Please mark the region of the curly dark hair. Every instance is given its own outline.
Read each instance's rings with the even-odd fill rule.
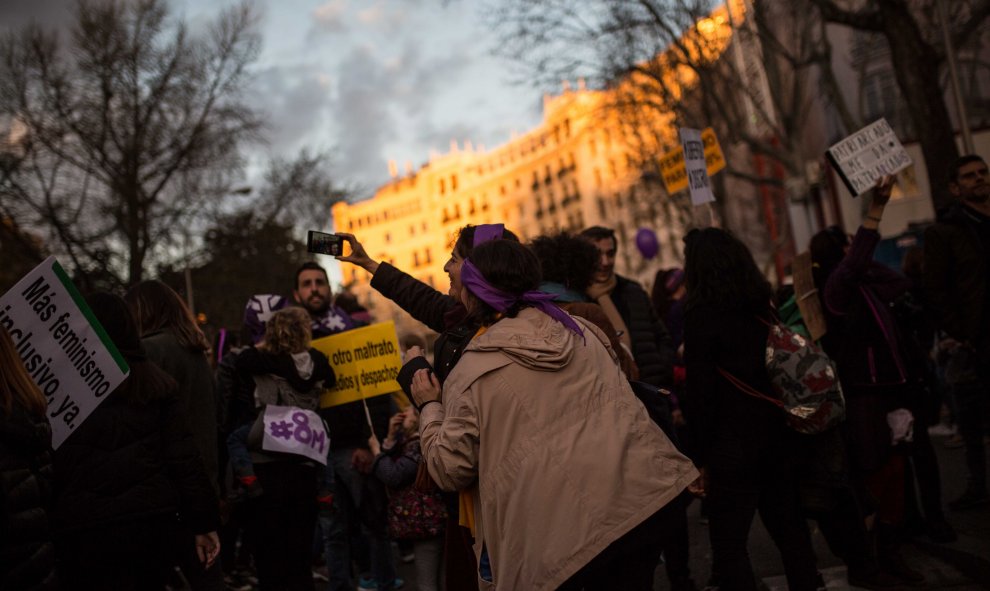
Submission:
[[[700,307],[709,307],[719,310],[749,310],[761,313],[769,307],[773,293],[770,283],[759,269],[749,249],[731,233],[718,228],[694,229],[685,236],[685,277],[687,289],[686,306],[688,310]]]
[[[542,277],[540,263],[533,251],[516,241],[502,239],[486,242],[475,247],[468,258],[491,286],[512,294],[519,294],[538,289]],[[485,326],[493,324],[497,319],[499,312],[480,299],[471,294],[474,301],[471,310],[471,316]],[[524,305],[516,304],[504,313],[503,317],[515,317]]]
[[[543,281],[559,283],[571,290],[582,293],[591,285],[598,258],[597,248],[588,240],[566,232],[556,234],[540,236],[534,239],[529,246],[538,258],[542,271]]]

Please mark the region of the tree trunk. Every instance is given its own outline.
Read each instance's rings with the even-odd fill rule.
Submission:
[[[945,104],[943,91],[939,83],[939,59],[934,48],[925,41],[906,3],[901,0],[881,0],[879,3],[884,25],[884,32],[891,50],[891,60],[897,82],[912,118],[925,161],[930,184],[931,198],[936,210],[948,203],[947,187],[952,173],[952,167],[959,154],[955,141],[955,132]]]

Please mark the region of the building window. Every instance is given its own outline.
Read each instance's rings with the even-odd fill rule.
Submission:
[[[410,236],[414,236],[415,234],[415,225],[411,224],[409,227],[409,232]]]
[[[385,241],[387,243],[391,243],[391,234],[389,233],[385,233],[385,237],[384,235]]]
[[[445,195],[446,189],[445,180],[440,178],[439,183],[439,191],[441,195]]]
[[[419,266],[420,265],[418,252],[413,251],[412,256],[412,264],[414,268]]]
[[[432,261],[431,251],[428,247],[425,251],[425,263],[429,265]]]
[[[456,174],[455,174],[451,176],[451,190],[452,192],[457,190],[458,186],[458,179]]]

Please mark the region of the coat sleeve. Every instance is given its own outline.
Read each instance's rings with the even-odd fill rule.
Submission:
[[[163,458],[166,469],[179,494],[180,516],[194,534],[201,534],[216,530],[219,526],[219,504],[215,491],[205,470],[187,424],[186,417],[174,393],[169,393],[160,402],[161,407],[160,430]]]
[[[880,239],[878,231],[860,227],[855,236],[846,255],[829,277],[826,283],[824,298],[824,302],[831,313],[838,315],[847,314],[854,299],[858,294],[858,286],[862,284],[864,276],[869,268],[877,245]]]
[[[416,279],[391,265],[383,262],[379,266],[371,281],[371,286],[391,300],[417,320],[423,323],[436,332],[443,332],[446,328],[445,317],[450,311],[462,305],[453,298]]]
[[[696,442],[691,447],[691,458],[699,468],[705,466],[713,428],[713,403],[719,379],[715,339],[717,335],[712,334],[704,311],[691,311],[685,316],[684,345],[685,362],[687,381],[687,395],[683,403],[692,442]]]
[[[969,340],[969,331],[960,314],[961,306],[956,305],[953,297],[952,250],[945,236],[936,225],[926,231],[924,237],[924,269],[923,280],[927,302],[934,317],[936,325],[954,339],[961,341]]]
[[[444,391],[444,402],[440,404],[428,404],[422,410],[420,421],[420,439],[422,456],[431,476],[441,489],[447,491],[461,490],[474,482],[478,475],[478,456],[480,435],[475,393],[472,386],[465,391],[454,393]]]

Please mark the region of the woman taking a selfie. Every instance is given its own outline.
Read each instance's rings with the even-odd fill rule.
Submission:
[[[482,586],[498,585],[508,589],[651,589],[670,515],[668,505],[698,474],[650,419],[630,388],[603,333],[587,321],[573,318],[552,304],[553,295],[536,291],[541,280],[539,262],[530,250],[515,242],[498,240],[477,245],[460,265],[459,298],[471,321],[482,326],[444,382],[442,402],[439,380],[424,368],[416,373],[411,388],[416,405],[422,409],[420,428],[423,459],[435,481],[445,490],[458,490],[478,481],[472,496],[475,547]]]

